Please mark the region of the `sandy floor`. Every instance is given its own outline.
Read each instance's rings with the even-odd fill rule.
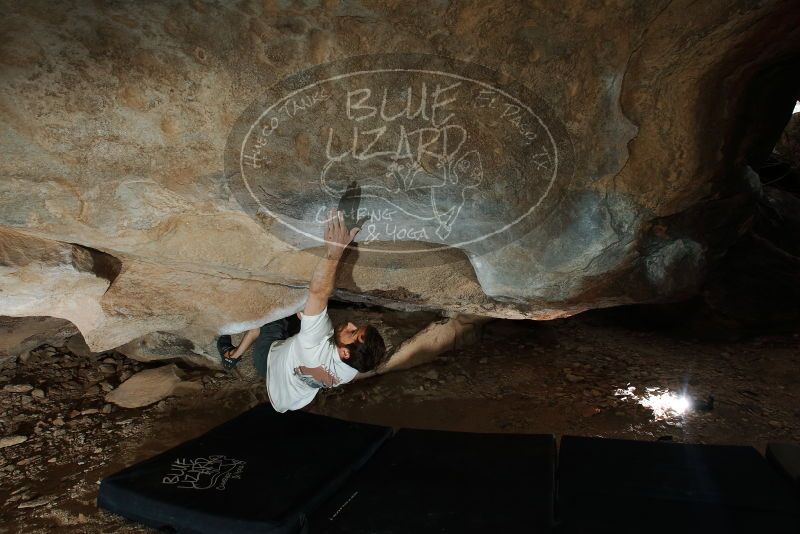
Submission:
[[[762,450],[768,441],[800,441],[800,338],[796,335],[767,336],[737,343],[711,344],[617,326],[598,313],[545,323],[503,321],[490,324],[481,343],[464,350],[448,353],[432,364],[320,393],[309,410],[336,417],[395,426],[486,432],[575,434],[699,443],[750,444]],[[26,364],[10,365],[0,371],[0,390],[7,385],[30,385],[43,391],[44,397],[27,393],[0,392],[2,435],[25,435],[29,440],[0,450],[0,532],[21,532],[142,532],[140,527],[95,508],[98,480],[109,473],[189,439],[266,399],[264,388],[246,362],[236,374],[190,369],[187,378],[204,384],[201,392],[188,397],[172,397],[150,407],[134,410],[105,406],[104,390],[117,385],[126,374],[147,367],[111,353],[83,358],[51,349]],[[381,327],[413,330],[404,314],[378,316],[376,312],[358,310],[361,316],[381,318]],[[666,408],[672,395],[696,401],[693,408],[681,414]]]

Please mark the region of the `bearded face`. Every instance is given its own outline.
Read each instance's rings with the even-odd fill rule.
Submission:
[[[337,347],[343,347],[362,340],[364,332],[366,327],[359,327],[351,322],[346,322],[335,325],[334,330],[334,341]]]

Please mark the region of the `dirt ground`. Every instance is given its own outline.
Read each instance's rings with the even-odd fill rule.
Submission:
[[[568,434],[685,442],[752,445],[762,451],[769,441],[800,441],[800,338],[799,334],[764,336],[740,342],[707,343],[659,332],[623,327],[595,313],[544,323],[505,321],[489,323],[479,344],[445,354],[431,364],[322,392],[308,409],[313,412],[351,420],[395,426],[481,432]],[[100,478],[198,435],[266,399],[265,388],[247,361],[234,373],[188,368],[186,379],[203,384],[202,390],[189,396],[168,398],[143,409],[122,409],[104,402],[104,394],[136,371],[162,364],[133,362],[114,352],[85,356],[73,355],[61,348],[43,346],[24,362],[8,362],[0,371],[0,436],[22,435],[27,441],[0,449],[0,532],[144,532],[144,528],[96,508],[95,501]],[[351,312],[401,334],[419,327],[408,315],[360,309]],[[683,395],[695,404],[684,413],[660,410],[657,401]],[[335,311],[342,316],[352,314],[346,309]]]

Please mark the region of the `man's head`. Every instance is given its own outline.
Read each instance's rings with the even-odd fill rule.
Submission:
[[[341,359],[346,363],[360,372],[367,372],[375,369],[384,362],[386,355],[385,342],[377,329],[371,326],[357,326],[351,322],[337,324],[334,329],[334,341],[336,345]]]

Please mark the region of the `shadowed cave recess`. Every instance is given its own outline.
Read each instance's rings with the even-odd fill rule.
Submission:
[[[378,374],[319,391],[303,411],[355,422],[409,428],[489,433],[589,436],[696,444],[749,445],[763,453],[769,442],[800,443],[800,10],[791,1],[670,2],[437,2],[295,1],[17,2],[3,0],[0,49],[0,519],[13,532],[139,532],[140,526],[96,508],[99,479],[188,440],[259,404],[271,402],[250,348],[233,369],[223,368],[216,342],[224,334],[238,347],[246,331],[304,310],[313,274],[325,256],[329,209],[341,210],[344,225],[361,229],[340,260],[328,309],[333,324],[375,325],[385,341],[388,359]]]

